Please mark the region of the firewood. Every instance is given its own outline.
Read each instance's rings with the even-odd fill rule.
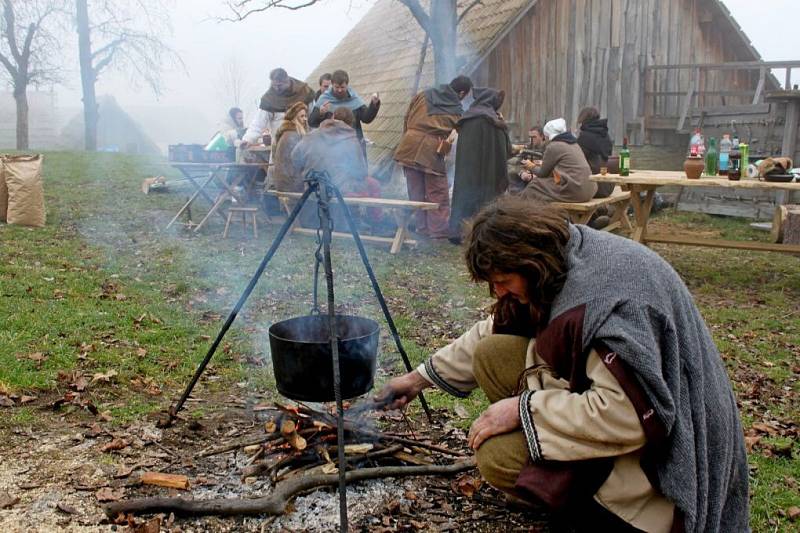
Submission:
[[[276,515],[284,514],[288,504],[295,495],[320,487],[337,485],[339,481],[337,474],[300,476],[277,484],[269,496],[251,499],[229,499],[195,500],[180,498],[148,498],[118,501],[107,504],[102,508],[109,518],[115,518],[121,513],[145,514],[160,513],[174,513],[180,516],[218,515],[222,516],[267,514]],[[376,478],[435,475],[450,475],[473,469],[475,465],[474,457],[448,465],[436,465],[405,467],[378,467],[350,471],[345,474],[347,483]]]
[[[424,458],[408,453],[404,451],[398,451],[393,454],[393,458],[394,457],[404,462],[420,466],[430,465],[433,462],[428,459]]]
[[[179,475],[156,472],[144,472],[141,477],[140,480],[142,484],[159,486],[164,487],[185,490],[189,489],[189,482],[187,477],[183,475]]]
[[[301,451],[307,448],[307,441],[297,433],[297,426],[295,422],[287,419],[282,422],[281,429],[281,433],[286,441],[295,449]]]

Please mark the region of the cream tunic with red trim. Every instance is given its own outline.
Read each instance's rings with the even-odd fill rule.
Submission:
[[[598,503],[633,526],[644,531],[669,533],[673,521],[674,505],[654,489],[640,466],[640,458],[646,439],[635,408],[615,377],[608,369],[596,351],[592,350],[587,360],[586,374],[593,384],[582,394],[570,392],[567,380],[555,376],[553,371],[537,353],[533,338],[529,343],[526,356],[526,378],[528,390],[537,391],[528,397],[531,427],[523,427],[533,461],[574,461],[616,456],[612,472],[594,496]],[[439,351],[417,369],[426,380],[448,393],[462,398],[478,386],[472,371],[473,354],[479,341],[493,333],[493,322],[490,318],[479,322],[457,340]]]

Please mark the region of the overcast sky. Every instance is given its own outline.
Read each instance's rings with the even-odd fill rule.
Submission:
[[[221,69],[233,56],[246,72],[248,95],[243,106],[248,114],[254,107],[254,99],[268,86],[267,73],[272,68],[283,65],[294,77],[305,78],[324,57],[367,11],[374,4],[374,0],[323,0],[315,6],[300,11],[274,10],[253,16],[239,23],[220,22],[215,19],[227,15],[223,0],[176,0],[171,16],[174,33],[168,40],[181,55],[185,64],[185,72],[167,72],[163,96],[157,97],[145,87],[135,87],[124,77],[116,75],[100,79],[98,94],[112,93],[124,107],[161,104],[199,108],[209,118],[220,117],[232,103],[221,94]],[[800,0],[724,0],[726,4],[765,60],[781,60],[800,59],[796,41],[789,37],[789,28],[779,29],[780,21],[800,20]],[[62,92],[59,103],[65,107],[80,106],[79,84],[76,71],[70,89]],[[765,12],[767,6],[770,13],[780,13],[780,18]]]

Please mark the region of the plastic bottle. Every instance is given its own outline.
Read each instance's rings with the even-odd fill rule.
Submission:
[[[727,176],[729,171],[730,157],[730,152],[732,151],[733,145],[729,134],[724,134],[720,142],[719,153],[719,176]]]
[[[716,139],[712,137],[710,140],[708,150],[705,157],[705,172],[706,176],[711,177],[716,177],[718,172],[718,154],[716,146]]]
[[[693,147],[698,155],[702,156],[705,150],[704,143],[704,139],[702,134],[700,128],[696,128],[695,131],[690,140],[690,154]]]
[[[744,143],[740,143],[739,147],[740,157],[740,167],[742,175],[746,175],[746,170],[749,165],[749,145]]]
[[[623,141],[623,146],[619,154],[619,172],[620,176],[629,176],[631,167],[630,152],[628,145],[628,139],[626,136]]]

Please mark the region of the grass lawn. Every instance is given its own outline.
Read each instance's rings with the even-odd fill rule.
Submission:
[[[138,188],[146,176],[165,174],[171,179],[179,177],[162,162],[111,154],[47,153],[44,166],[48,224],[43,230],[0,225],[0,395],[27,396],[25,405],[0,409],[0,433],[22,425],[36,427],[38,409],[64,396],[67,389],[80,392],[67,409],[94,407],[112,424],[123,425],[167,406],[189,379],[274,237],[277,226],[262,226],[258,241],[240,239],[240,227],[233,228],[233,238],[222,240],[222,221],[218,216],[197,236],[178,224],[168,231],[163,229],[191,191],[188,187],[172,186],[169,192],[143,195]],[[751,453],[752,523],[756,531],[792,530],[788,509],[800,506],[800,447],[798,443],[800,348],[800,259],[786,255],[659,245],[655,248],[678,270],[693,293],[723,355],[740,402]],[[415,364],[459,334],[483,314],[490,301],[485,287],[471,285],[456,248],[446,244],[423,246],[391,257],[384,248],[370,247],[368,251],[407,349]],[[275,393],[268,356],[267,328],[274,321],[310,311],[313,239],[289,236],[232,328],[195,393],[222,398]],[[336,241],[334,257],[338,306],[344,311],[379,318],[380,314],[352,242]],[[659,231],[686,229],[725,238],[766,239],[743,221],[690,214],[666,213],[653,219]],[[486,402],[480,393],[459,401],[434,392],[427,397],[435,408],[449,408],[456,424],[465,427]],[[382,328],[381,380],[403,369],[386,327]],[[190,406],[189,414],[202,417],[206,411]],[[416,406],[411,415],[420,419]]]

